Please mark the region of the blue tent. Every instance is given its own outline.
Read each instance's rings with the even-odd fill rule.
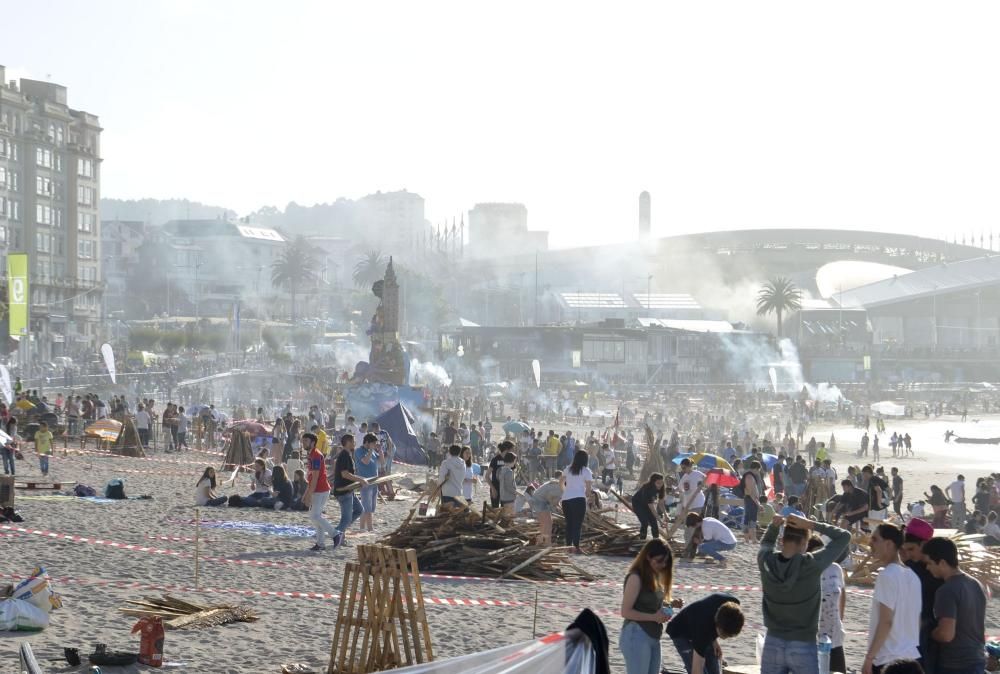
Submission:
[[[427,465],[427,455],[420,445],[418,437],[414,429],[415,417],[408,409],[398,402],[396,405],[379,416],[376,420],[380,427],[388,433],[396,448],[395,460],[407,464],[422,466]]]

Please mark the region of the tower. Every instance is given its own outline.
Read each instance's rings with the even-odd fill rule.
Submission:
[[[648,238],[651,234],[651,197],[649,191],[642,191],[639,196],[639,236],[641,239]]]

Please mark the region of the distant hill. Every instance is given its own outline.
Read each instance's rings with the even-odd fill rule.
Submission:
[[[221,217],[236,218],[236,211],[222,207],[208,205],[183,199],[172,199],[162,200],[154,199],[124,200],[109,198],[101,198],[101,219],[106,220],[126,220],[141,221],[153,226],[161,225],[173,219],[215,219]]]

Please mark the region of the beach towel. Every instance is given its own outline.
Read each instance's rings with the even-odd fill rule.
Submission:
[[[204,528],[226,529],[261,535],[271,535],[289,537],[310,537],[315,536],[315,530],[310,527],[290,525],[281,525],[261,522],[218,520],[202,520],[199,525]],[[194,521],[184,520],[184,524],[194,524]]]

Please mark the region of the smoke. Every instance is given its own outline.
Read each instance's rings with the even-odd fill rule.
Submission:
[[[810,398],[817,401],[835,403],[844,397],[838,387],[828,383],[812,384],[805,380],[800,358],[795,345],[787,338],[780,340],[776,346],[761,334],[720,334],[720,341],[725,355],[727,371],[736,381],[743,381],[757,389],[766,388],[778,393],[796,395],[805,388]]]
[[[332,355],[336,363],[338,369],[353,372],[358,362],[369,360],[369,351],[356,343],[338,340],[333,346]]]
[[[452,380],[445,368],[439,365],[429,362],[422,362],[416,359],[412,359],[410,363],[410,384],[415,385],[428,384],[436,386],[451,386]]]

